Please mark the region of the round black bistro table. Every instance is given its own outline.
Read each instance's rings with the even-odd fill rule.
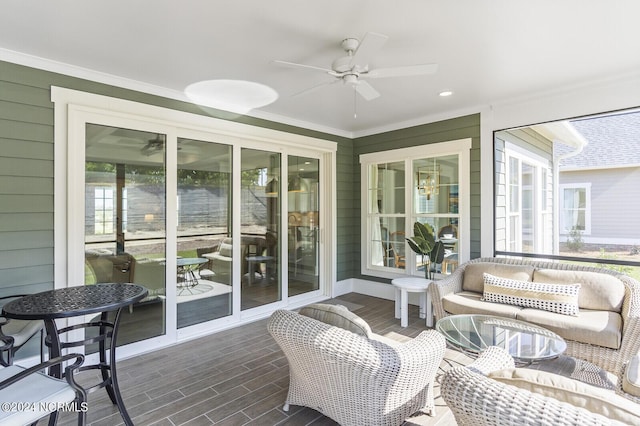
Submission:
[[[82,366],[80,370],[100,370],[103,381],[90,388],[88,392],[105,387],[112,403],[116,405],[126,425],[133,425],[122,399],[119,388],[116,371],[116,346],[118,326],[122,309],[145,298],[149,290],[140,285],[119,283],[100,284],[57,289],[25,296],[4,305],[1,313],[7,318],[44,321],[47,333],[46,343],[49,348],[51,358],[60,356],[63,349],[95,343],[99,343],[99,364]],[[85,315],[100,312],[100,320],[58,329],[54,320]],[[62,342],[59,336],[73,330],[96,327],[99,335],[75,342]],[[59,364],[50,371],[51,376],[62,377],[62,369]],[[109,313],[115,311],[113,322],[108,321]],[[107,362],[107,341],[109,341],[109,359]]]

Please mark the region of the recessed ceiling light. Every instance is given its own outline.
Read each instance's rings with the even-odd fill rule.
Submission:
[[[243,114],[253,109],[267,105],[273,102],[278,98],[278,94],[274,89],[262,84],[249,81],[239,80],[229,80],[222,79],[218,80],[209,80],[197,82],[190,85],[185,89],[186,96],[192,101],[197,104],[214,108]]]
[[[439,96],[442,97],[447,97],[452,95],[454,93],[451,91],[443,91],[439,93]]]

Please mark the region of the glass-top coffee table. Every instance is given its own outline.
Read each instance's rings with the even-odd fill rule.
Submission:
[[[436,330],[443,334],[450,346],[472,356],[476,356],[489,346],[498,346],[508,351],[511,356],[519,363],[531,363],[554,358],[562,354],[566,349],[566,342],[558,335],[542,327],[529,323],[508,318],[486,315],[451,315],[438,320],[436,324]]]

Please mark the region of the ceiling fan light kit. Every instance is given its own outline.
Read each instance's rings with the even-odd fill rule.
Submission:
[[[341,81],[346,85],[353,87],[358,94],[368,101],[372,100],[380,96],[379,92],[369,83],[365,79],[400,77],[434,74],[437,70],[437,64],[424,64],[383,68],[370,68],[370,62],[376,53],[381,49],[388,39],[386,35],[372,32],[368,32],[361,41],[355,38],[347,38],[342,40],[341,45],[347,54],[332,61],[331,68],[326,68],[286,61],[274,60],[275,64],[292,68],[321,71],[337,79],[314,86],[291,96],[297,96],[315,91],[325,86],[333,84],[337,81]]]

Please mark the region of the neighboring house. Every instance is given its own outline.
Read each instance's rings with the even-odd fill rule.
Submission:
[[[633,246],[640,245],[640,216],[628,213],[638,211],[640,202],[640,112],[631,112],[573,120],[569,123],[585,140],[585,145],[576,149],[570,149],[565,145],[556,144],[553,155],[564,157],[559,162],[559,230],[562,242],[572,238],[569,231],[574,227],[578,230],[584,243],[606,246],[615,245]]]

